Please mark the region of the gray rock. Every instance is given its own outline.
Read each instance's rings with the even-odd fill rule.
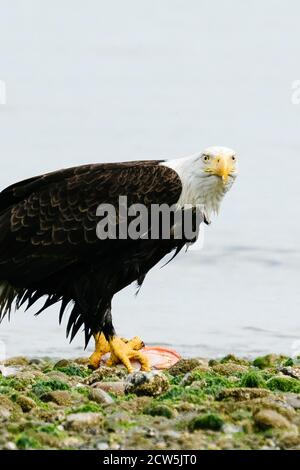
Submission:
[[[110,404],[114,403],[114,401],[112,397],[106,392],[103,390],[99,388],[94,388],[90,390],[89,397],[90,400],[95,402],[99,404]]]
[[[109,444],[106,442],[99,442],[99,444],[98,442],[96,446],[97,450],[99,450],[104,451],[109,449]]]
[[[118,395],[124,395],[125,391],[125,383],[124,381],[121,381],[117,382],[99,382],[93,383],[92,387],[98,389],[100,389],[106,392],[110,392],[115,394]]]
[[[103,422],[103,417],[101,413],[88,412],[86,413],[77,413],[71,414],[67,416],[66,424],[66,428],[75,431],[80,431],[84,429],[86,430],[98,428]]]
[[[285,400],[288,404],[289,405],[295,409],[300,409],[300,395],[295,394],[291,393],[287,393],[289,394],[285,394]]]

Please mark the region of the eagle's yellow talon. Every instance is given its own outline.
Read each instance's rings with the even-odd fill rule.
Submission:
[[[114,365],[120,362],[126,367],[129,373],[133,372],[133,368],[131,364],[130,359],[134,359],[140,362],[142,370],[146,371],[150,371],[151,367],[149,361],[139,350],[144,347],[144,343],[137,336],[125,343],[121,338],[114,336],[109,342],[111,350],[111,356],[106,365]]]
[[[102,357],[106,354],[110,352],[111,354],[106,364],[107,366],[112,367],[121,362],[127,369],[129,373],[133,372],[133,368],[129,359],[133,359],[141,363],[141,370],[146,371],[150,371],[151,369],[148,358],[138,351],[144,347],[144,343],[139,337],[135,337],[129,340],[115,336],[108,341],[106,339],[103,333],[94,335],[95,343],[95,352],[89,357],[90,365],[89,363],[90,368],[95,369],[99,368]]]
[[[110,352],[110,346],[103,333],[99,334],[94,335],[95,343],[95,349],[94,353],[90,356],[89,361],[90,362],[89,366],[91,369],[95,369],[99,368],[102,357],[104,355]]]

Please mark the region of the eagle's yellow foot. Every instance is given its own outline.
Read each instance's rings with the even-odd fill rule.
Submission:
[[[121,362],[127,369],[129,373],[133,372],[133,368],[131,364],[130,359],[137,360],[141,365],[141,370],[146,371],[151,371],[150,363],[147,357],[143,355],[140,351],[144,346],[144,343],[138,337],[134,337],[134,338],[128,341],[122,339],[118,337],[114,336],[109,341],[110,348],[111,352],[111,356],[107,363],[108,366],[113,366]]]
[[[109,343],[106,339],[103,333],[99,333],[94,335],[95,343],[95,349],[94,353],[90,356],[89,360],[90,362],[89,367],[92,369],[98,369],[103,355],[107,354],[111,351]]]

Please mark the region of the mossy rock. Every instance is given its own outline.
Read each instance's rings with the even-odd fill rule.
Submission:
[[[126,382],[125,387],[125,394],[134,394],[140,396],[150,396],[155,397],[160,395],[167,391],[170,387],[169,382],[167,378],[164,374],[155,372],[148,372],[150,373],[142,372],[136,372],[129,375]]]
[[[224,389],[218,394],[217,399],[220,400],[226,400],[230,399],[236,401],[246,401],[259,398],[263,398],[268,396],[272,393],[268,390],[260,388],[252,388],[242,387],[240,388],[232,388]]]
[[[188,427],[191,432],[201,429],[206,429],[215,431],[219,431],[223,428],[224,423],[223,419],[217,414],[213,413],[208,413],[202,416],[198,416],[192,419],[189,424]]]
[[[92,372],[88,367],[78,365],[78,364],[73,363],[69,363],[68,365],[63,366],[59,366],[57,365],[63,361],[61,361],[55,365],[55,370],[59,371],[71,377],[80,377],[84,378],[89,376],[93,373]]]
[[[40,398],[42,396],[52,391],[61,390],[70,390],[70,386],[66,383],[59,380],[53,379],[49,379],[51,380],[40,381],[36,382],[32,387],[32,391],[36,396]]]
[[[28,450],[32,449],[32,450],[41,448],[41,446],[37,439],[31,437],[23,433],[17,437],[16,440],[16,444],[19,450]]]
[[[280,355],[272,354],[267,354],[269,355],[261,356],[257,357],[253,362],[254,366],[260,368],[258,369],[274,368],[278,365],[281,364],[287,360],[288,358],[284,356]]]
[[[203,365],[203,361],[202,361],[198,359],[195,358],[191,359],[181,359],[174,365],[169,369],[168,368],[168,373],[173,376],[182,375],[187,373],[191,371],[197,367],[201,365]]]
[[[4,363],[4,365],[8,367],[9,366],[25,366],[29,365],[29,361],[26,357],[20,356],[16,357],[14,357],[6,360]]]
[[[71,404],[74,400],[73,396],[72,395],[69,391],[63,390],[54,390],[56,391],[51,391],[44,394],[40,397],[43,402],[51,402],[56,404],[60,406],[67,406]]]
[[[252,388],[265,388],[266,386],[266,382],[261,373],[254,371],[249,371],[249,372],[245,374],[242,378],[240,383],[241,387]]]
[[[74,414],[81,413],[79,414],[88,413],[102,413],[103,410],[101,405],[91,401],[77,408],[73,408],[68,411],[67,414]]]
[[[22,411],[26,413],[30,411],[37,406],[36,402],[31,398],[26,396],[27,395],[19,395],[16,400],[16,403],[21,407]]]
[[[251,365],[249,364],[251,363],[247,360],[242,358],[239,358],[232,354],[228,354],[220,360],[220,363],[225,364],[223,363],[228,363],[228,362],[237,364],[247,366]]]
[[[212,367],[213,371],[221,375],[228,376],[240,376],[248,372],[248,366],[243,365],[228,361],[229,362],[223,363],[219,363],[213,366]]]
[[[154,416],[159,416],[164,417],[170,419],[175,417],[177,413],[171,407],[161,404],[154,404],[147,406],[143,411],[144,414]]]
[[[108,382],[112,382],[117,381],[123,378],[127,377],[128,374],[126,370],[122,368],[112,367],[107,367],[103,366],[93,372],[87,377],[83,380],[83,383],[87,385],[91,385],[97,382],[101,382],[103,381]]]
[[[274,376],[269,379],[266,383],[267,387],[271,390],[274,391],[289,392],[300,393],[300,381],[291,377],[278,376]]]

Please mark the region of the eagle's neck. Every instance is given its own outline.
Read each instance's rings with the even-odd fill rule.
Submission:
[[[177,202],[178,206],[182,207],[187,204],[195,206],[200,204],[209,219],[212,212],[218,212],[220,204],[225,193],[224,186],[220,178],[213,176],[208,177],[201,171],[199,159],[200,155],[196,154],[188,157],[166,161],[161,164],[173,169],[180,177],[182,185],[182,191],[179,199]]]

